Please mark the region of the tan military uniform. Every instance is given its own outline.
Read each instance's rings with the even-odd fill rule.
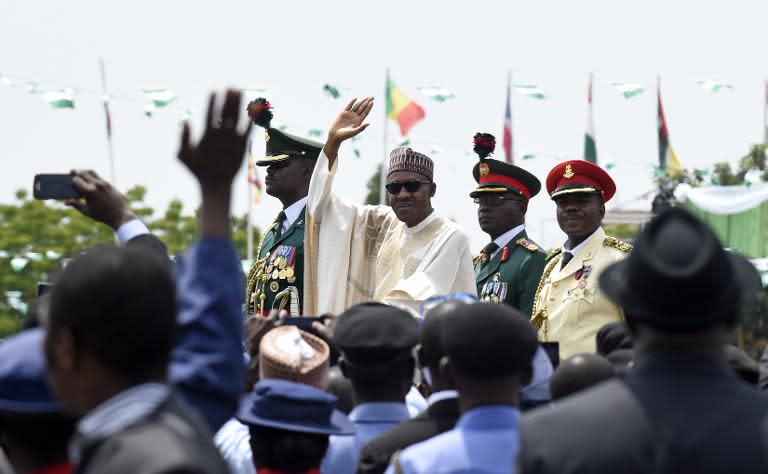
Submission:
[[[532,315],[532,321],[539,329],[539,337],[541,341],[559,341],[561,360],[579,353],[594,353],[596,349],[596,334],[601,327],[608,323],[623,320],[623,315],[619,307],[612,303],[598,287],[598,276],[609,265],[624,258],[632,246],[612,237],[607,236],[601,227],[577,252],[565,267],[561,269],[561,250],[557,249],[548,255],[548,261],[538,287],[534,300]]]

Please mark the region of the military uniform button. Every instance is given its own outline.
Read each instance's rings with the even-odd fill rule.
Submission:
[[[556,282],[551,285],[555,288],[559,287],[558,286],[558,283]]]

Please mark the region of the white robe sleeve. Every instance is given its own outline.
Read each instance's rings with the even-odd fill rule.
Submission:
[[[338,314],[353,304],[372,300],[376,255],[387,229],[398,221],[388,206],[372,206],[353,203],[338,196],[331,190],[338,165],[337,159],[329,171],[327,155],[321,151],[312,175],[308,197],[305,232],[304,313],[308,315],[318,315],[328,313]]]

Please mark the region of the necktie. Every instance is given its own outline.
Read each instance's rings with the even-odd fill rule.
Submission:
[[[287,217],[285,213],[286,212],[281,211],[280,212],[277,217],[276,221],[275,236],[275,240],[279,240],[282,234],[283,230],[283,225]]]
[[[572,253],[565,251],[567,252],[563,252],[562,260],[561,269],[565,267],[572,259],[574,255]]]
[[[481,250],[481,262],[484,266],[490,260],[490,256],[497,250],[499,249],[499,245],[494,242],[492,242],[487,245]]]

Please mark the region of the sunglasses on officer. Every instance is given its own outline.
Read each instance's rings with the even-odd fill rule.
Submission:
[[[422,184],[431,184],[431,181],[409,180],[401,183],[396,181],[386,184],[385,187],[390,194],[395,195],[399,194],[403,186],[407,192],[412,193],[418,191]]]

